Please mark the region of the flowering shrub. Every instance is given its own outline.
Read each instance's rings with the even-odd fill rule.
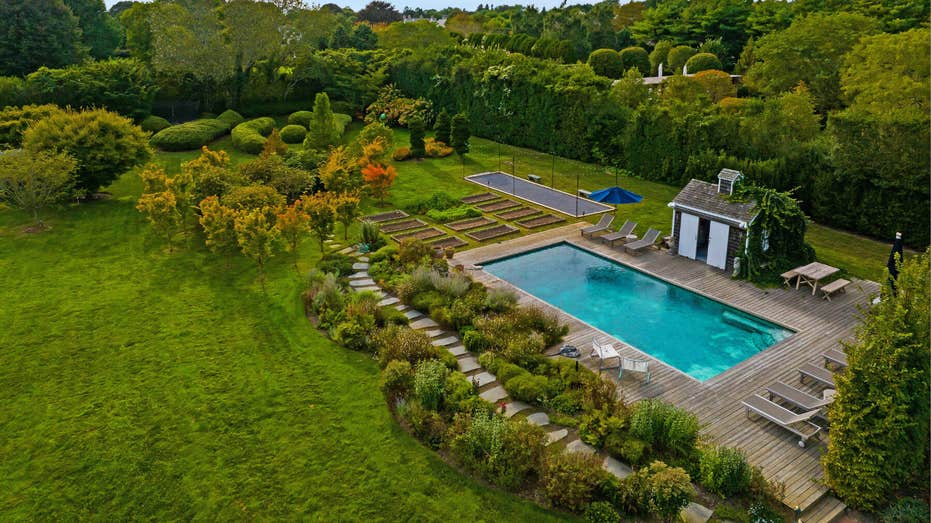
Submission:
[[[432,102],[421,98],[416,99],[404,97],[402,92],[393,85],[387,85],[380,90],[375,101],[367,107],[365,122],[369,123],[382,121],[388,125],[397,125],[406,126],[412,121],[419,119],[425,122],[432,120],[433,112]],[[383,113],[386,119],[380,118]]]

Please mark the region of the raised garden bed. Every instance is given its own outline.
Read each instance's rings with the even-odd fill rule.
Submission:
[[[392,220],[406,217],[410,216],[407,213],[401,210],[394,210],[388,212],[365,216],[364,216],[359,219],[363,221],[368,221],[378,223]]]
[[[455,236],[450,236],[452,237],[445,238],[431,242],[430,243],[431,246],[438,249],[452,248],[456,248],[467,245],[469,243]]]
[[[529,208],[519,208],[521,209],[511,210],[495,214],[496,217],[506,220],[512,220],[540,213],[539,209]]]
[[[469,233],[465,235],[477,241],[481,241],[513,233],[518,231],[518,229],[509,225],[501,225]]]
[[[390,233],[426,226],[428,224],[418,219],[411,219],[393,223],[385,224],[380,227],[383,232]]]
[[[402,240],[410,238],[411,239],[423,240],[445,235],[443,231],[433,228],[429,228],[423,230],[392,236],[392,239],[398,242]]]
[[[476,207],[485,212],[492,212],[514,207],[521,205],[517,202],[512,200],[504,200],[502,201],[493,202],[485,204],[476,205]]]
[[[498,195],[491,193],[479,193],[481,194],[472,195],[461,198],[462,203],[471,204],[497,199]]]
[[[449,223],[445,225],[451,229],[457,231],[462,231],[476,228],[493,223],[495,221],[486,217],[481,217],[479,218],[472,218]]]
[[[528,219],[516,222],[521,226],[530,229],[564,221],[564,218],[553,215],[544,215],[542,216]]]

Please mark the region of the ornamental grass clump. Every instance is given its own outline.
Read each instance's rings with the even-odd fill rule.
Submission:
[[[694,414],[668,403],[654,399],[648,399],[637,402],[634,406],[630,421],[630,431],[632,435],[651,445],[653,449],[677,458],[688,458],[695,455],[700,425]]]
[[[726,447],[712,447],[701,452],[700,465],[700,482],[706,489],[723,497],[727,497],[746,493],[750,486],[752,469],[743,453],[737,449]]]

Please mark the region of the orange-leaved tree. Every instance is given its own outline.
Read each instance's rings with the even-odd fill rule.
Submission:
[[[310,229],[318,239],[321,253],[324,253],[324,242],[332,230],[334,222],[336,221],[336,213],[332,202],[333,197],[330,193],[322,192],[313,195],[305,196],[301,201],[301,205],[308,218],[308,225]]]
[[[396,169],[390,165],[384,166],[378,163],[371,163],[362,168],[362,175],[368,189],[372,196],[382,202],[387,198],[389,190],[397,175]]]
[[[237,213],[234,224],[238,243],[243,254],[254,261],[257,266],[263,291],[265,288],[265,267],[268,260],[274,253],[279,236],[279,232],[274,223],[268,219],[268,209],[261,208],[241,211]]]
[[[309,217],[303,207],[302,201],[299,199],[285,207],[283,211],[277,214],[276,225],[282,238],[285,242],[289,251],[294,254],[294,264],[296,270],[297,268],[298,253],[297,248],[304,236],[309,230]]]
[[[235,222],[238,212],[232,208],[222,205],[217,196],[209,196],[202,201],[199,206],[201,214],[199,220],[206,237],[206,245],[213,253],[224,255],[226,259],[226,265],[229,266],[229,257],[240,249],[235,228]]]

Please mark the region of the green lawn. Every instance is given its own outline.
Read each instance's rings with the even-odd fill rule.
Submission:
[[[564,519],[517,498],[476,484],[450,467],[400,429],[390,417],[377,386],[378,368],[370,357],[338,348],[313,329],[303,317],[299,298],[300,278],[283,255],[270,266],[268,294],[261,293],[251,264],[237,259],[229,270],[194,241],[169,255],[133,207],[140,188],[138,177],[130,173],[112,187],[113,200],[79,205],[48,216],[53,230],[35,235],[21,235],[26,216],[0,210],[0,348],[0,520],[242,520],[551,521]],[[160,155],[173,168],[196,153]],[[309,240],[302,255],[305,270],[316,256]]]

